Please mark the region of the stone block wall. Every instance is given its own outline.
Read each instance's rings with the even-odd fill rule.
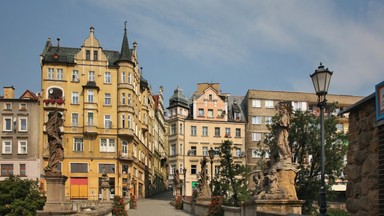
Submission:
[[[347,164],[346,168],[347,178],[348,181],[346,194],[347,198],[346,207],[350,216],[368,216],[379,215],[379,156],[378,152],[379,142],[379,128],[376,123],[375,102],[373,98],[351,110],[349,116],[349,147],[347,155]]]

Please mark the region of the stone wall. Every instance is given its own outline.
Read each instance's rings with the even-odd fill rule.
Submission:
[[[373,97],[351,110],[349,116],[349,147],[347,155],[347,163],[346,170],[348,183],[346,195],[347,197],[346,207],[350,216],[379,215],[379,189],[378,185],[379,173],[379,157],[378,153],[379,139],[379,128],[376,124],[375,102]]]

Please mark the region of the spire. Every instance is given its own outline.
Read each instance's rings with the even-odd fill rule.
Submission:
[[[131,61],[130,54],[128,39],[127,34],[127,30],[126,25],[127,21],[125,21],[124,24],[124,33],[122,45],[120,54],[119,59],[121,61],[125,61],[123,60],[130,61]]]

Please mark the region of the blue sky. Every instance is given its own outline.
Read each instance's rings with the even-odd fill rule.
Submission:
[[[157,93],[160,86],[164,87],[166,105],[175,88],[179,85],[189,98],[200,82],[216,82],[221,84],[222,91],[236,96],[245,95],[248,89],[314,92],[309,75],[318,67],[320,62],[334,72],[329,90],[330,94],[337,94],[365,96],[374,92],[374,85],[383,81],[384,51],[384,1],[376,0],[327,0],[317,1],[295,0],[244,0],[240,1],[220,0],[182,0],[68,0],[64,1],[50,0],[23,1],[15,0],[0,2],[0,65],[0,87],[14,85],[18,97],[27,89],[37,92],[41,90],[39,56],[47,39],[51,37],[54,44],[59,36],[61,46],[70,47],[80,47],[89,34],[89,27],[94,26],[96,36],[105,50],[120,50],[125,20],[127,23],[129,43],[137,40],[139,63],[143,68],[143,75],[151,84],[153,92]]]

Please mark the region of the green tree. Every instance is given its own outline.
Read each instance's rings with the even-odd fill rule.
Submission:
[[[244,165],[236,164],[233,161],[232,151],[234,147],[232,141],[227,140],[222,143],[219,153],[220,161],[220,173],[212,182],[214,186],[214,189],[212,193],[213,196],[223,196],[223,204],[231,206],[240,206],[241,202],[248,200],[251,196],[251,192],[248,188],[248,178],[250,174],[250,169]]]
[[[295,180],[298,198],[306,201],[307,211],[311,211],[312,202],[318,197],[320,186],[321,164],[321,149],[320,140],[319,117],[315,116],[309,112],[294,111],[291,116],[291,123],[288,131],[289,135],[288,139],[292,154],[292,162],[299,164],[300,168]],[[346,135],[342,133],[338,133],[336,128],[337,120],[336,116],[327,116],[324,123],[325,134],[325,174],[328,188],[334,184],[335,180],[339,178],[344,168],[344,160],[347,149],[346,141],[347,139]],[[271,158],[276,157],[276,132],[278,127],[277,123],[280,117],[279,115],[273,116],[273,122],[270,126],[271,133],[267,137],[264,142],[271,148]]]
[[[39,191],[38,186],[38,181],[25,179],[20,179],[19,177],[12,176],[0,182],[0,215],[15,216],[23,215],[24,216],[31,216],[36,215],[36,210],[42,210],[46,200],[45,196]]]

